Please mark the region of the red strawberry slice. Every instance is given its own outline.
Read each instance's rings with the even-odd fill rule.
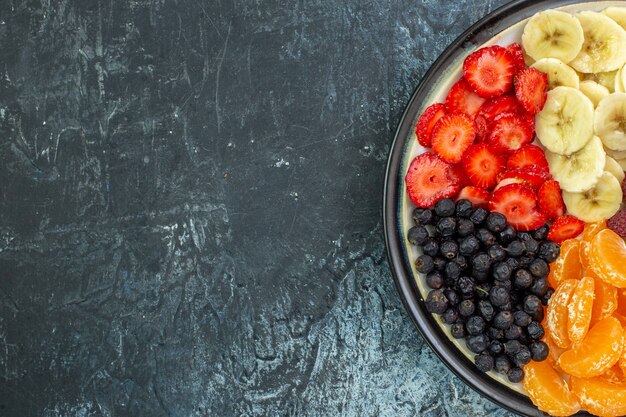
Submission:
[[[545,224],[546,219],[537,209],[537,203],[536,196],[532,189],[522,184],[510,184],[500,188],[494,192],[489,202],[489,210],[496,211],[504,215],[509,223],[518,230],[526,231],[535,229]]]
[[[425,110],[419,118],[416,125],[416,133],[418,141],[423,147],[431,147],[431,133],[437,121],[446,114],[445,107],[443,103],[435,103],[426,108]]]
[[[565,214],[565,205],[562,196],[560,187],[558,182],[554,180],[549,180],[542,184],[538,192],[538,200],[540,211],[545,215],[547,219],[554,219]]]
[[[458,82],[453,85],[448,94],[445,100],[445,104],[446,108],[449,113],[464,113],[468,115],[472,118],[474,117],[485,100],[472,91],[469,85],[465,79],[461,78]]]
[[[465,172],[461,163],[457,164],[451,165],[453,173],[457,180],[461,189],[467,186],[473,185],[472,184],[472,183]]]
[[[557,243],[561,243],[568,239],[574,238],[579,235],[583,231],[585,223],[574,216],[569,215],[565,215],[557,218],[551,225],[547,238]]]
[[[496,150],[504,152],[513,151],[528,143],[532,142],[534,133],[534,121],[529,116],[513,113],[507,113],[498,117],[491,125],[491,131],[489,134],[488,141]]]
[[[463,67],[463,74],[473,91],[477,93],[480,97],[489,98],[499,96],[511,89],[513,82],[513,78],[516,70],[513,58],[509,52],[504,48],[495,44],[494,46],[486,47],[479,49],[471,54],[465,59]]]
[[[523,170],[530,168],[548,173],[549,169],[548,163],[545,157],[544,151],[538,146],[530,144],[528,144],[521,147],[510,155],[507,164],[507,168],[513,170]]]
[[[476,142],[481,143],[486,142],[488,138],[489,128],[489,123],[485,116],[478,113],[474,120],[474,123],[476,131]]]
[[[516,98],[512,95],[505,95],[493,98],[486,101],[480,108],[476,116],[484,116],[489,123],[493,122],[496,118],[498,116],[505,113],[516,113],[523,109],[522,108]]]
[[[516,75],[515,86],[515,93],[516,97],[522,106],[531,114],[536,114],[541,111],[545,103],[547,97],[548,79],[547,74],[541,72],[534,68],[528,68],[521,71]]]
[[[408,195],[415,205],[422,208],[427,208],[432,206],[441,199],[451,197],[457,194],[460,188],[457,179],[452,170],[450,165],[444,162],[432,153],[426,152],[414,158],[409,167],[405,180]]]
[[[535,190],[539,189],[543,183],[551,178],[549,174],[543,171],[539,171],[535,169],[527,168],[524,170],[508,170],[503,172],[499,177],[499,181],[501,181],[508,178],[512,178],[520,180],[524,184],[530,187]]]
[[[457,201],[461,199],[466,199],[470,201],[473,205],[478,206],[485,208],[488,208],[488,202],[490,197],[490,193],[486,190],[473,186],[467,186],[462,188],[457,198]]]
[[[520,71],[526,68],[522,47],[519,43],[515,42],[507,46],[506,49],[512,57],[516,72]]]
[[[476,144],[469,147],[463,158],[462,165],[470,180],[475,186],[483,188],[490,188],[496,185],[498,181],[498,176],[504,169],[504,162],[500,156],[486,144]]]
[[[460,161],[468,147],[473,143],[476,134],[473,121],[465,114],[460,113],[458,114],[449,114],[444,116],[438,121],[433,130],[431,138],[433,151],[444,161],[450,163],[456,163]]]
[[[619,234],[622,238],[626,238],[626,210],[621,210],[608,220],[607,224],[608,228]],[[463,191],[461,189],[461,194]]]

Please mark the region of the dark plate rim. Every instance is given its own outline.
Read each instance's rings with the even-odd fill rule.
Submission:
[[[543,9],[559,7],[580,3],[594,3],[577,0],[562,1],[548,0],[515,0],[498,8],[472,25],[451,43],[433,63],[423,77],[414,91],[404,111],[393,140],[388,160],[384,184],[383,211],[383,223],[387,255],[397,291],[413,322],[433,351],[453,373],[478,393],[507,410],[527,416],[542,416],[546,415],[535,407],[528,397],[507,387],[490,377],[477,370],[472,362],[468,360],[448,338],[429,312],[424,307],[423,300],[416,287],[411,270],[409,269],[399,228],[399,193],[403,184],[403,179],[400,171],[410,131],[422,102],[446,65],[458,58],[469,48],[484,43],[503,30]],[[589,416],[585,411],[576,415]]]

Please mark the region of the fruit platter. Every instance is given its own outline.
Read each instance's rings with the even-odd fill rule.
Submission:
[[[397,132],[387,171],[384,212],[387,249],[396,284],[405,306],[428,343],[454,373],[483,395],[520,414],[563,416],[577,415],[626,416],[626,203],[626,2],[523,2],[506,5],[472,27],[451,45],[433,65],[414,94]]]

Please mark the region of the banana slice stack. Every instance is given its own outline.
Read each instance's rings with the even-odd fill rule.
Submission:
[[[621,183],[624,179],[626,165],[626,7],[609,7],[601,13],[586,11],[575,14],[554,10],[548,10],[534,15],[526,24],[522,37],[522,42],[525,53],[533,62],[532,66],[548,75],[549,89],[544,109],[536,115],[536,135],[545,148],[551,174],[560,184],[568,212],[589,223],[612,217],[620,208],[622,201]]]

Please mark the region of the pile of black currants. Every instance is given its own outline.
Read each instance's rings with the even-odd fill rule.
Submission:
[[[474,361],[478,369],[484,372],[495,370],[506,375],[515,384],[523,379],[523,367],[532,360],[541,361],[548,357],[548,347],[542,340],[545,328],[540,324],[544,317],[544,307],[554,292],[548,285],[549,264],[558,258],[560,247],[557,243],[547,240],[548,225],[533,231],[519,232],[509,225],[502,214],[474,206],[467,200],[442,199],[431,209],[416,208],[413,212],[414,226],[408,232],[409,243],[421,247],[423,254],[414,261],[417,271],[424,274],[427,285],[431,288],[424,304],[429,312],[439,314],[442,320],[449,325],[453,338],[464,339],[469,350],[476,354]]]

